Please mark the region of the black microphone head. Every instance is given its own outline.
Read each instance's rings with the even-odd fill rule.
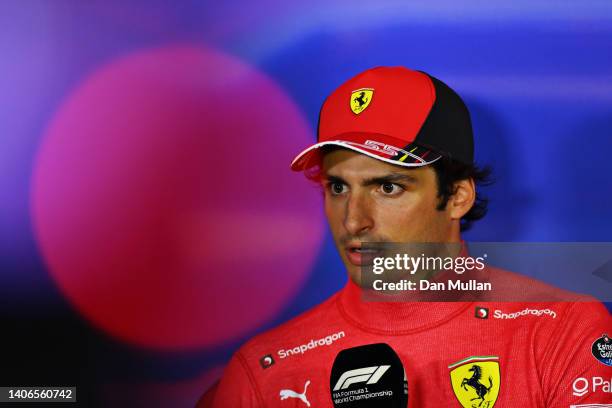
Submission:
[[[340,351],[334,361],[331,372],[330,382],[332,402],[335,408],[406,408],[408,401],[408,389],[404,367],[399,357],[389,345],[384,343],[373,344],[360,346]]]

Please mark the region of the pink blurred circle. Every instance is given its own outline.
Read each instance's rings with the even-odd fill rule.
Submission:
[[[32,212],[39,245],[50,272],[63,293],[85,317],[98,327],[127,342],[156,348],[179,349],[218,345],[253,330],[276,315],[295,296],[310,271],[323,230],[319,199],[301,176],[288,170],[293,155],[312,140],[311,131],[294,103],[273,80],[238,59],[207,48],[182,46],[136,53],[109,64],[88,77],[61,106],[47,129],[35,164],[32,188]]]

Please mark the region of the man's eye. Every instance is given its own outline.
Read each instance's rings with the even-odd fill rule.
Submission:
[[[343,193],[346,192],[346,187],[343,183],[333,182],[329,184],[329,186],[330,190],[333,195],[338,195]]]
[[[386,183],[382,183],[381,186],[381,191],[385,194],[389,195],[393,195],[398,194],[403,191],[403,188],[397,184],[388,182]]]

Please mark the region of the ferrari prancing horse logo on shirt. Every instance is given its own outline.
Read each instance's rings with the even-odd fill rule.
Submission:
[[[353,113],[359,114],[365,110],[370,104],[374,93],[374,89],[370,88],[362,88],[352,92],[350,102],[350,107]]]
[[[499,358],[495,356],[474,356],[462,360],[448,366],[450,370],[451,383],[454,393],[462,407],[467,408],[493,408],[499,394],[501,377],[499,365]]]

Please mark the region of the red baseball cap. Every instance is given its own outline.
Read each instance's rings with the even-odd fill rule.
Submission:
[[[291,164],[291,168],[296,171],[308,170],[320,164],[322,147],[332,145],[350,149],[389,163],[409,167],[417,167],[430,164],[444,156],[469,164],[473,164],[473,135],[469,112],[464,102],[450,87],[428,74],[403,67],[376,67],[356,75],[336,89],[325,101],[320,111],[317,143],[307,148],[297,155]]]

